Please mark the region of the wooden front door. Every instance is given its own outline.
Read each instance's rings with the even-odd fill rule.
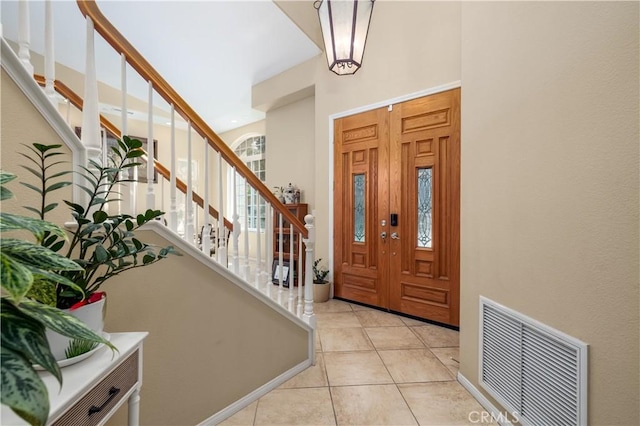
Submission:
[[[460,88],[426,97],[380,109],[335,120],[335,139],[334,242],[335,296],[455,326],[459,326],[459,308]]]

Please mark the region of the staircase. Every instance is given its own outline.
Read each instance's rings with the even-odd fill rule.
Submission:
[[[159,96],[170,106],[171,136],[169,165],[158,162],[153,143],[148,144],[144,159],[154,167],[146,167],[143,177],[137,167],[131,169],[132,184],[120,189],[124,199],[118,205],[118,211],[134,214],[149,208],[167,211],[167,225],[155,224],[148,230],[162,240],[174,244],[189,260],[194,259],[212,276],[209,281],[230,283],[248,298],[255,299],[306,333],[306,359],[293,366],[283,366],[277,376],[262,378],[261,384],[250,391],[240,389],[232,399],[227,398],[222,405],[212,406],[204,423],[213,424],[239,410],[314,362],[315,351],[312,272],[314,257],[314,218],[309,214],[302,224],[247,167],[205,122],[110,23],[102,14],[94,1],[78,1],[78,5],[87,22],[87,68],[85,72],[85,93],[82,97],[55,78],[55,59],[53,55],[53,2],[33,3],[20,0],[19,35],[17,52],[2,38],[2,67],[70,149],[75,169],[91,160],[105,161],[107,141],[127,134],[128,115],[127,72],[134,69],[147,83],[149,88],[147,141],[154,141],[153,117],[159,107],[153,103]],[[99,114],[98,83],[96,78],[94,40],[96,36],[102,36],[121,58],[122,80],[121,123],[115,124]],[[273,220],[289,223],[289,235],[298,235],[299,247],[288,247],[289,253],[305,250],[305,264],[298,263],[297,284],[285,288],[281,278],[275,286],[272,282],[272,262],[274,258]],[[44,75],[34,75],[29,48],[29,7],[46,7],[45,16],[46,51],[44,57]],[[257,212],[257,231],[248,230],[246,214],[241,215],[235,202],[226,201],[238,199],[237,188],[251,188],[266,208]],[[185,121],[187,138],[186,176],[179,178],[176,135],[180,130],[177,120]],[[193,159],[204,163],[204,182],[198,186],[192,169]],[[70,125],[71,114],[83,113],[80,139]],[[73,198],[78,201],[83,193],[74,188]],[[199,157],[193,155],[196,147],[205,153]],[[288,333],[291,327],[282,324],[281,333]],[[283,260],[281,255],[276,261],[282,268]],[[225,184],[232,178],[233,185]]]

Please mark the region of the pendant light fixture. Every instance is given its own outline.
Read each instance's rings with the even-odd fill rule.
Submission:
[[[339,75],[346,75],[353,74],[361,67],[364,50],[373,8],[374,0],[318,0],[313,4],[317,10],[321,27],[329,69]]]

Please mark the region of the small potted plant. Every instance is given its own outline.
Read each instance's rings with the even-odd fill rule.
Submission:
[[[315,260],[313,264],[314,302],[319,303],[328,301],[330,292],[330,282],[326,280],[329,270],[321,264],[322,258],[318,258],[320,259]]]
[[[123,183],[131,181],[124,177],[128,168],[138,165],[137,159],[143,155],[141,141],[124,136],[117,147],[113,147],[106,166],[90,160],[90,167],[83,167],[83,179],[85,184],[80,187],[86,195],[83,205],[64,200],[65,204],[69,206],[75,222],[71,230],[68,243],[56,234],[45,232],[38,239],[39,244],[76,262],[81,268],[77,270],[58,270],[59,275],[67,279],[65,284],[44,278],[36,281],[26,296],[61,309],[67,309],[74,315],[80,318],[99,334],[103,329],[106,295],[102,290],[102,285],[110,278],[132,269],[151,265],[174,253],[173,247],[157,248],[136,239],[135,231],[150,221],[160,218],[164,213],[158,210],[149,210],[134,217],[126,214],[110,214],[106,208],[107,204],[115,199],[116,189]],[[22,183],[39,194],[41,201],[37,207],[24,206],[43,220],[47,213],[57,208],[57,203],[50,203],[48,195],[72,183],[60,179],[71,172],[67,170],[58,171],[62,162],[55,161],[55,157],[61,154],[57,149],[61,146],[36,144],[27,147],[31,150],[30,154],[22,154],[30,161],[29,166],[22,166],[37,178],[36,183]],[[57,360],[76,357],[93,349],[92,345],[80,345],[51,333],[49,337],[53,352]]]

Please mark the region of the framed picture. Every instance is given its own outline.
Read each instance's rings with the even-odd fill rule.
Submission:
[[[274,258],[272,266],[272,282],[275,284],[279,284],[281,275],[283,280],[283,287],[289,287],[290,267],[289,261],[284,260],[281,267],[279,264],[279,260]]]
[[[103,142],[106,139],[106,146],[103,146],[103,153],[107,156],[110,156],[112,152],[111,148],[117,146],[117,137],[103,128],[101,131],[101,135]],[[143,183],[147,183],[147,163],[143,158],[138,158],[136,162],[140,162],[142,164],[138,168],[138,182]],[[133,136],[129,136],[133,139],[139,139],[142,143],[142,149],[148,152],[148,141],[146,137]],[[154,139],[153,143],[154,151],[154,158],[158,160],[158,141]],[[81,127],[75,127],[75,132],[78,137],[81,138]],[[158,172],[154,169],[154,183],[158,183]],[[104,134],[106,130],[106,138]],[[102,159],[106,161],[106,157]]]

